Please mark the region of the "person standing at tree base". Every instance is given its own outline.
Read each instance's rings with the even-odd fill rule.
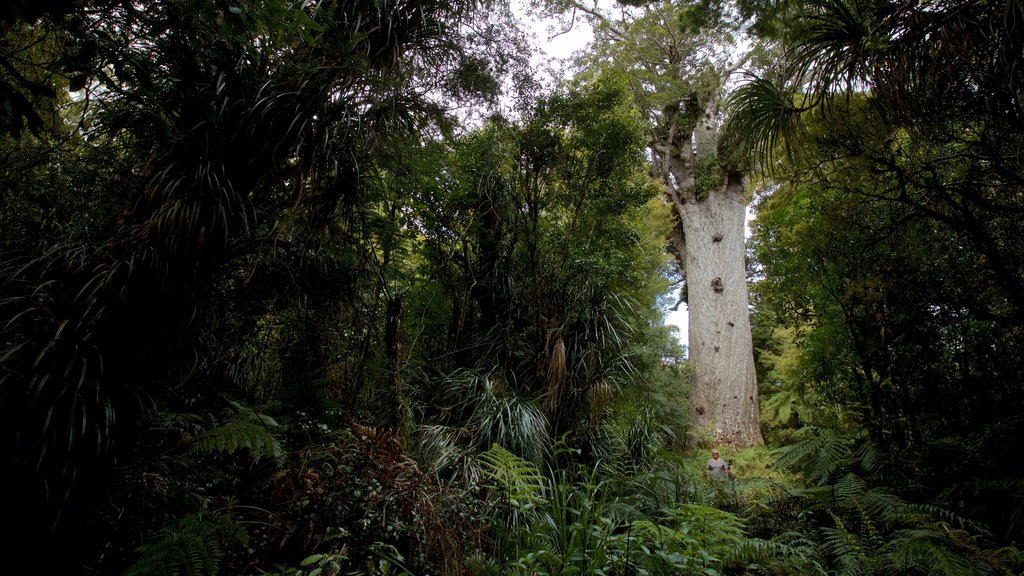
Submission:
[[[731,479],[732,476],[730,466],[724,459],[720,458],[720,454],[718,449],[713,449],[711,458],[707,461],[706,468],[706,474],[708,479],[724,480]]]

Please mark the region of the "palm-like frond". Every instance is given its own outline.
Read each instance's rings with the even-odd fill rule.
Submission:
[[[482,443],[500,443],[508,446],[536,463],[543,456],[548,439],[548,420],[536,405],[521,397],[509,394],[491,394],[483,395],[472,417],[471,426]]]
[[[451,412],[462,415],[461,419],[453,423],[464,427],[468,430],[472,447],[481,450],[494,444],[499,444],[514,452],[535,462],[539,462],[546,449],[549,438],[549,428],[547,419],[539,407],[529,399],[518,395],[503,382],[499,375],[471,370],[458,370],[446,377],[442,401],[454,407]]]
[[[418,448],[420,457],[421,467],[428,471],[432,471],[435,476],[440,477],[444,474],[454,474],[460,471],[465,457],[464,453],[467,443],[464,438],[469,435],[467,429],[460,427],[440,425],[420,425],[418,429]]]
[[[727,132],[738,144],[741,153],[754,152],[763,168],[770,169],[773,160],[781,153],[790,155],[805,133],[799,116],[808,109],[797,105],[795,94],[782,86],[779,82],[753,75],[726,99],[725,105],[729,112]]]
[[[853,0],[819,0],[810,6],[796,35],[800,40],[787,59],[790,65],[789,76],[801,84],[806,83],[808,92],[827,96],[839,90],[850,90],[858,88],[868,75],[870,62],[882,47],[882,41],[870,24],[876,15],[867,12],[875,4]]]

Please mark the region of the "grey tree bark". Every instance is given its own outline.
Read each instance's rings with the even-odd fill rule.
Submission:
[[[743,184],[745,175],[742,169],[720,159],[717,124],[719,97],[715,95],[702,101],[695,93],[665,113],[666,122],[650,144],[652,158],[667,197],[672,203],[676,219],[671,238],[677,250],[686,285],[689,316],[689,356],[692,367],[688,445],[730,444],[739,447],[762,445],[757,388],[749,315],[745,259],[745,215],[747,202]]]

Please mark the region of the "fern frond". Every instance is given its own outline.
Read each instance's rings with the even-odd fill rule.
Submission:
[[[776,452],[775,466],[802,471],[807,479],[819,485],[827,484],[844,471],[860,465],[859,460],[854,455],[854,448],[861,435],[844,433],[839,431],[809,427],[799,430],[800,435],[809,435],[810,437]]]
[[[677,531],[666,526],[647,520],[636,520],[631,525],[631,529],[634,537],[641,540],[653,542],[661,545],[672,540]]]
[[[768,565],[785,567],[783,573],[826,576],[827,572],[823,566],[823,560],[820,556],[817,544],[799,532],[787,532],[776,536],[772,540],[754,539],[744,539],[734,548],[727,560],[753,567]]]
[[[279,441],[262,423],[247,421],[235,421],[207,431],[197,436],[189,451],[194,454],[224,454],[231,455],[243,450],[247,451],[257,460],[265,456],[281,463],[285,457],[285,453]]]
[[[869,474],[874,474],[879,472],[884,464],[875,443],[870,441],[865,438],[861,440],[855,451],[856,456],[862,469]]]
[[[916,572],[937,576],[957,576],[967,574],[977,575],[998,574],[982,559],[986,554],[973,542],[974,538],[962,531],[946,531],[930,528],[916,528],[896,531],[891,536],[891,540],[883,551],[894,567],[898,568],[905,572]]]
[[[839,517],[833,513],[829,512],[835,524],[836,528],[822,528],[821,532],[824,540],[822,548],[828,556],[832,557],[835,563],[841,567],[841,573],[853,576],[867,576],[872,573],[870,566],[870,557],[857,535],[849,531]]]
[[[137,549],[141,557],[124,572],[122,576],[216,576],[219,571],[224,545],[246,545],[249,536],[240,525],[232,520],[228,514],[222,512],[194,514],[177,520],[172,524],[161,529],[156,537],[146,542]]]
[[[780,468],[798,468],[815,454],[818,449],[820,442],[818,435],[820,429],[809,427],[804,427],[797,432],[797,436],[806,438],[794,444],[783,447],[773,451],[774,459],[774,466]]]
[[[795,389],[784,389],[773,394],[764,402],[761,408],[761,417],[764,422],[778,425],[782,425],[789,421],[803,396]]]
[[[907,505],[905,501],[899,497],[883,489],[875,488],[862,495],[859,500],[860,504],[863,508],[871,517],[879,519],[889,525],[893,524],[896,517]]]
[[[920,503],[914,503],[905,505],[891,515],[894,520],[901,520],[905,522],[912,518],[920,522],[924,519],[930,523],[943,523],[961,529],[969,530],[976,534],[986,536],[990,534],[990,530],[985,526],[959,515],[952,511],[938,506]]]
[[[833,492],[835,500],[841,505],[846,506],[854,505],[861,496],[867,492],[868,488],[867,482],[863,478],[856,474],[848,473],[837,480],[833,486]]]
[[[542,504],[545,500],[544,496],[545,482],[536,466],[531,462],[510,452],[499,445],[495,444],[489,449],[478,456],[479,464],[484,475],[492,480],[495,488],[507,502],[518,508],[527,508]]]

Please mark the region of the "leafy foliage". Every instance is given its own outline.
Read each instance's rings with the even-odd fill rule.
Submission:
[[[8,2],[0,11],[0,443],[13,494],[9,569],[31,571],[45,557],[54,571],[137,574],[894,574],[1011,574],[1021,572],[1021,487],[1014,450],[1021,436],[1021,366],[1019,5],[861,2],[656,4],[621,28],[599,23],[591,70],[547,93],[529,75],[528,55],[504,5],[472,2],[338,2],[158,0],[150,3],[95,2]],[[753,10],[764,33],[792,18],[780,67],[739,88],[733,133],[713,147],[697,141],[696,188],[710,191],[726,172],[746,169],[730,151],[737,139],[785,149],[761,187],[754,256],[766,404],[775,438],[792,441],[762,478],[757,455],[739,454],[741,479],[723,486],[702,481],[698,459],[679,446],[686,433],[687,364],[662,324],[657,299],[667,290],[665,236],[674,221],[647,169],[650,125],[693,128],[724,85],[727,45]],[[494,115],[502,88],[513,86],[515,118]],[[609,42],[624,32],[635,44]]]
[[[235,421],[214,429],[206,431],[197,436],[190,448],[193,453],[206,454],[217,453],[230,455],[243,450],[247,451],[256,459],[266,456],[274,460],[281,460],[284,456],[284,452],[276,437],[268,433],[265,426],[259,423],[246,421]]]
[[[139,547],[140,558],[122,574],[126,576],[149,576],[156,575],[179,576],[214,576],[219,573],[224,548],[231,546],[245,546],[248,541],[247,534],[238,523],[233,520],[227,512],[196,513],[183,518],[160,530],[158,536]]]
[[[485,477],[493,484],[499,506],[507,509],[510,516],[506,523],[514,530],[526,526],[522,514],[530,511],[545,503],[543,480],[535,464],[513,454],[499,445],[495,444],[477,457]]]
[[[879,455],[871,443],[862,438],[829,430],[805,430],[806,439],[781,451],[776,465],[800,468],[811,486],[801,492],[803,513],[816,517],[814,535],[798,531],[779,535],[770,541],[744,547],[739,557],[781,569],[797,567],[791,557],[791,546],[795,544],[809,549],[817,570],[827,566],[843,573],[860,574],[883,574],[893,570],[934,574],[1011,574],[1014,553],[992,548],[991,533],[986,527],[941,506],[908,502],[884,482],[897,482],[900,459]]]
[[[640,569],[652,574],[689,573],[721,573],[725,560],[739,544],[745,540],[742,520],[733,514],[716,508],[693,504],[686,504],[673,509],[663,510],[658,513],[656,522],[645,519],[634,521],[630,527],[630,537],[635,539],[634,543],[642,552],[634,561]]]

